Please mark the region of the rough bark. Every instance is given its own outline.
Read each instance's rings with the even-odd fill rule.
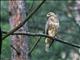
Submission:
[[[12,49],[12,53],[11,60],[30,60],[30,57],[28,56],[29,48],[28,41],[28,37],[24,35],[13,35],[15,36],[11,36],[11,45],[13,48]],[[11,28],[12,29],[17,26],[23,21],[25,20],[26,16],[26,12],[27,10],[26,9],[24,0],[19,0],[21,1],[17,0],[9,0],[9,12],[10,16],[9,20]],[[17,32],[24,32],[28,31],[28,26],[26,25],[27,23],[25,25],[16,31]]]

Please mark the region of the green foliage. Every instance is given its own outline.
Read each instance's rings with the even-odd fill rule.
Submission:
[[[2,44],[2,53],[1,54],[2,60],[9,60],[11,57],[11,50],[10,45],[10,41],[9,37],[5,39]],[[9,27],[10,28],[8,24],[9,23],[1,23],[1,27],[3,31],[9,31]],[[4,25],[3,26],[3,24],[4,24]]]
[[[79,45],[80,45],[80,30],[75,21],[72,17],[68,17],[67,12],[67,7],[66,7],[68,3],[68,2],[67,0],[63,1],[56,0],[54,1],[49,1],[47,0],[47,2],[45,2],[41,8],[31,17],[28,23],[29,27],[29,31],[32,32],[43,32],[44,30],[45,24],[47,20],[46,15],[47,13],[51,11],[56,13],[57,14],[60,21],[60,30],[59,35],[58,37],[62,39],[64,41],[70,42],[71,43],[75,43]],[[70,53],[70,52],[73,48],[69,46],[55,41],[51,47],[50,50],[50,52],[48,53],[45,52],[45,44],[44,42],[45,38],[42,38],[38,45],[32,53],[32,60],[62,60],[61,55],[62,52],[64,52],[68,54]],[[2,25],[1,23],[2,30],[9,31],[9,27],[10,27],[8,22],[6,23],[3,22],[6,21],[4,22],[8,21],[8,8],[7,10],[8,5],[7,2],[9,1],[1,1],[1,13],[0,15],[2,19]],[[7,39],[3,41],[2,52],[2,56],[5,58],[10,58],[11,54],[10,45],[10,40],[8,37]],[[38,37],[30,37],[29,43],[30,47],[31,48],[35,42]],[[42,1],[34,1],[33,8],[31,10],[32,10],[37,7],[37,5]],[[26,4],[28,4],[28,8],[30,8],[33,2],[33,0],[29,0],[28,3],[26,0]],[[73,3],[74,5],[74,0]],[[30,12],[32,11],[28,11]],[[69,58],[68,56],[67,58]]]
[[[2,21],[3,22],[7,21],[9,16],[8,13],[8,1],[0,1],[1,5],[0,10],[0,17]],[[5,18],[4,19],[4,17],[5,17]]]

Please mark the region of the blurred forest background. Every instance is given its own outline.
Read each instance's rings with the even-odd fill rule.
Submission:
[[[28,22],[29,30],[29,32],[38,32],[42,33],[44,30],[45,24],[47,20],[46,15],[47,13],[51,11],[52,12],[56,13],[58,16],[60,23],[60,30],[58,34],[58,38],[59,38],[64,41],[66,41],[70,43],[77,44],[80,46],[80,27],[78,23],[77,21],[76,23],[75,16],[77,14],[75,10],[74,10],[76,3],[76,1],[74,0],[63,0],[65,1],[61,0],[63,1],[56,0],[52,1],[53,0],[49,1],[47,0],[36,13],[32,16]],[[51,52],[47,53],[45,51],[45,41],[44,43],[45,38],[42,37],[39,43],[35,49],[32,53],[31,59],[34,60],[77,60],[75,59],[80,60],[80,49],[76,48],[73,47],[59,42],[55,41],[53,45],[51,46],[50,51]],[[1,25],[2,30],[7,31],[11,30],[10,29],[9,21],[8,6],[8,1],[0,1],[1,3],[0,11]],[[11,59],[11,52],[10,43],[11,45],[10,37],[6,38],[3,42],[2,47],[2,55],[1,53],[2,60],[9,60],[10,57]],[[26,3],[28,5],[27,8],[28,12],[30,12],[35,8],[36,8],[41,1],[37,1],[37,0],[35,1],[31,0],[27,0]],[[34,43],[39,37],[29,37],[29,42],[30,48],[32,47]],[[31,10],[29,10],[31,6],[32,6]],[[33,3],[33,7],[32,5]]]

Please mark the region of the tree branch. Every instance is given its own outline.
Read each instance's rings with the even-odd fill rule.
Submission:
[[[20,51],[19,51],[12,45],[10,46],[16,51],[17,55],[20,55]]]
[[[28,12],[29,14],[32,10],[34,4],[34,0],[33,1],[31,7],[27,10],[30,12]]]
[[[33,51],[39,42],[41,38],[40,36],[39,38],[34,44],[30,50],[28,54],[31,55],[32,51]]]
[[[73,44],[65,41],[60,40],[62,39],[54,38],[52,37],[42,33],[41,34],[39,33],[35,33],[28,32],[24,33],[11,33],[11,35],[23,35],[34,36],[38,36],[50,38],[61,43],[65,44],[78,48],[80,48],[80,45]],[[1,32],[7,34],[9,32],[5,32],[3,31]]]
[[[32,18],[32,16],[41,6],[46,0],[44,0],[38,5],[39,6],[35,9],[29,14],[28,15],[24,21],[21,22],[23,23],[20,23],[17,27],[13,27],[15,28],[13,29],[9,32],[3,37],[2,36],[2,40],[3,40],[11,34],[13,33],[25,24],[30,18],[31,16]]]

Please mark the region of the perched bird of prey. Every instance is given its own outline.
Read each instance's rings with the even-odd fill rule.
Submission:
[[[59,27],[59,22],[58,17],[54,14],[56,13],[50,12],[47,14],[47,17],[48,19],[45,26],[45,35],[46,33],[49,37],[50,36],[54,38],[56,35],[58,31]],[[45,41],[46,45],[45,46],[45,51],[48,52],[49,52],[49,50],[50,44],[54,41],[52,39],[48,38],[46,38]]]

